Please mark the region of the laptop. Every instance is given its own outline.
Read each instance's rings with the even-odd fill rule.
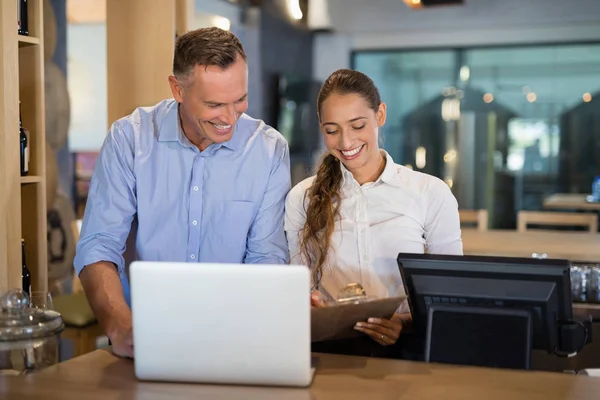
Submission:
[[[310,385],[315,370],[311,366],[310,307],[310,279],[308,267],[291,265],[191,263],[135,261],[130,266],[131,303],[133,319],[134,361],[136,377],[141,380],[227,384],[287,386],[305,387]]]

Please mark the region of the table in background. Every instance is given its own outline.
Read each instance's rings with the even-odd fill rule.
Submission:
[[[577,210],[600,211],[600,202],[590,202],[586,201],[587,194],[558,193],[546,198],[543,203],[544,208],[551,209]]]
[[[546,253],[549,258],[561,258],[573,261],[600,262],[600,234],[592,234],[584,232],[542,231],[518,232],[514,230],[491,230],[482,232],[470,229],[462,229],[463,251],[465,255],[480,255],[530,258],[533,253]]]
[[[20,377],[0,377],[0,397],[12,399],[35,399],[58,398],[66,400],[178,399],[216,398],[221,399],[281,399],[316,400],[339,399],[405,399],[410,400],[436,399],[454,400],[509,399],[514,400],[597,399],[600,392],[600,378],[548,372],[516,371],[432,364],[395,360],[317,354],[318,361],[315,379],[311,387],[307,389],[166,383],[139,382],[134,375],[133,361],[116,358],[107,350],[99,350],[54,366],[38,373]]]

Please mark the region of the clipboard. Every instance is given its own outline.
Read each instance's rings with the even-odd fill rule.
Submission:
[[[362,336],[364,334],[353,329],[356,322],[365,321],[369,318],[390,318],[408,296],[400,296],[368,301],[359,303],[343,304],[335,304],[319,308],[311,308],[311,342],[317,342],[331,340],[344,339]]]

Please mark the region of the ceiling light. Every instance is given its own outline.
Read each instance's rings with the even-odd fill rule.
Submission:
[[[299,20],[303,18],[303,14],[300,8],[299,0],[288,0],[288,9],[290,13],[290,14],[295,20]]]

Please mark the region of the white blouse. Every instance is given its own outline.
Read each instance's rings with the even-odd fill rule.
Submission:
[[[350,172],[342,165],[343,179],[341,189],[340,220],[336,222],[331,241],[331,250],[318,289],[335,299],[341,289],[350,283],[361,283],[367,295],[381,298],[405,295],[397,262],[398,253],[424,253],[458,255],[463,254],[457,201],[446,183],[436,177],[415,171],[395,163],[387,152],[383,152],[387,159],[385,169],[376,182],[359,185]],[[305,222],[307,202],[304,196],[314,180],[314,176],[303,180],[289,192],[286,202],[285,227],[292,264],[306,264],[302,259],[299,246],[299,234]],[[399,311],[408,312],[406,301]]]

